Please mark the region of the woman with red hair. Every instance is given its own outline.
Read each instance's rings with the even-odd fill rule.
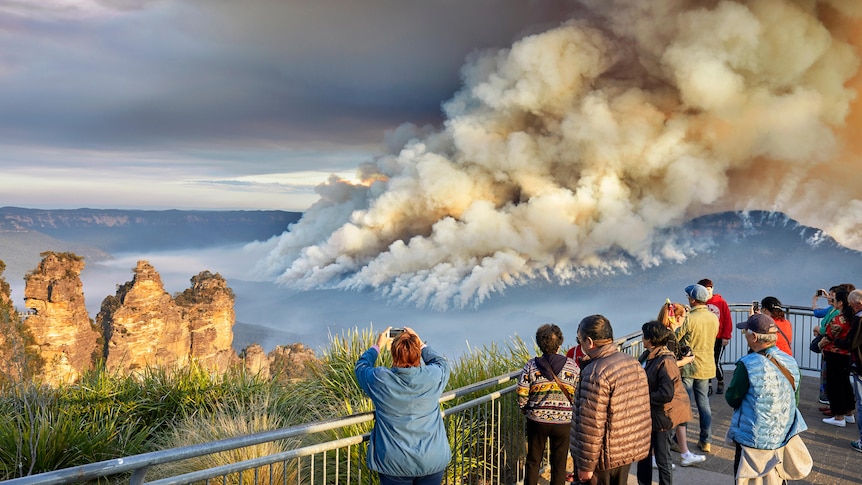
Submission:
[[[389,327],[378,336],[376,344],[364,352],[355,365],[355,372],[359,386],[372,400],[375,410],[375,424],[371,432],[367,454],[368,468],[378,472],[381,485],[439,485],[451,457],[451,452],[439,404],[439,400],[448,382],[450,368],[447,359],[427,346],[411,328],[405,327],[400,335],[392,339]],[[391,346],[393,364],[391,368],[374,366],[381,351]]]

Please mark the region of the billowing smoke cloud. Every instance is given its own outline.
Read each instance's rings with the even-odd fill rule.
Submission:
[[[730,209],[776,209],[848,239],[862,227],[862,201],[858,197],[858,151],[848,150],[847,139],[854,134],[847,121],[859,120],[855,88],[860,87],[858,50],[860,3],[852,0],[752,0],[745,2],[689,0],[583,0],[594,16],[519,40],[508,50],[476,54],[463,69],[464,87],[444,105],[447,120],[440,130],[404,125],[388,135],[390,151],[360,168],[363,184],[355,185],[333,178],[317,188],[321,198],[260,263],[282,283],[298,288],[331,287],[350,289],[373,288],[390,298],[438,308],[476,304],[495,291],[536,279],[564,283],[586,276],[686,259],[693,249],[687,242],[667,238],[667,230],[696,215]]]

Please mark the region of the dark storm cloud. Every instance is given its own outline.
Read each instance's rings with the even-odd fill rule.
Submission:
[[[56,1],[38,7],[19,1],[0,8],[0,41],[4,46],[0,67],[0,143],[137,149],[205,146],[209,143],[357,144],[382,139],[383,131],[404,122],[435,123],[441,120],[440,106],[459,86],[459,66],[473,49],[505,46],[520,35],[558,24],[568,13],[568,1],[443,1],[411,2],[378,0],[294,2],[259,0],[240,2],[202,0],[166,1],[100,0]]]

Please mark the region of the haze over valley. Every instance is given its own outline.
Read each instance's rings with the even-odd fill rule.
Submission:
[[[773,294],[786,304],[809,305],[814,289],[842,282],[862,283],[862,259],[859,252],[840,246],[822,232],[799,225],[782,214],[754,213],[725,213],[697,219],[665,236],[692,248],[683,262],[666,263],[646,268],[634,264],[624,273],[588,276],[564,286],[538,281],[508,288],[476,305],[442,311],[408,302],[397,302],[371,290],[351,291],[340,289],[295,290],[260,278],[255,268],[276,240],[237,242],[242,237],[235,232],[216,237],[213,228],[201,232],[208,237],[191,242],[183,231],[163,231],[157,244],[161,251],[132,250],[138,229],[117,229],[111,239],[114,251],[110,253],[89,245],[92,254],[103,256],[94,262],[85,256],[86,267],[81,275],[87,307],[92,319],[106,296],[114,294],[117,286],[131,279],[137,260],[148,260],[160,274],[169,294],[188,288],[191,277],[205,270],[222,274],[236,295],[235,350],[256,341],[270,351],[274,346],[300,342],[317,349],[326,344],[328,335],[345,329],[409,325],[448,354],[460,355],[469,348],[496,343],[503,345],[515,334],[529,342],[538,324],[556,322],[571,339],[575,325],[582,317],[596,312],[609,316],[619,336],[638,330],[642,323],[654,317],[665,298],[684,302],[683,287],[707,276],[715,281],[717,291],[732,303],[748,302]],[[9,234],[0,221],[0,259],[8,262],[5,277],[12,287],[12,298],[19,311],[23,306],[23,273],[36,266],[39,252],[49,249],[63,251],[72,248],[22,248],[10,243]],[[9,264],[9,253],[28,250],[33,265],[28,269]],[[74,230],[76,237],[89,239],[105,230],[80,223]],[[275,238],[283,229],[276,224],[269,228]],[[212,224],[224,224],[215,213]],[[30,231],[34,238],[41,233]]]

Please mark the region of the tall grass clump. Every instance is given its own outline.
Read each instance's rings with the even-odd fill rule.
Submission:
[[[259,401],[263,394],[274,407],[283,405],[281,393],[271,382],[238,370],[221,374],[208,372],[196,363],[177,369],[149,368],[133,376],[118,376],[101,369],[86,373],[77,383],[53,388],[24,384],[4,387],[0,396],[0,479],[12,478],[152,451],[158,448],[162,434],[171,431],[176,424],[197,415],[212,415],[227,403],[238,406]]]
[[[160,441],[160,448],[166,449],[183,447],[284,428],[289,418],[280,414],[280,404],[277,396],[265,393],[240,401],[218,403],[212,413],[201,413],[188,416],[173,424]],[[279,453],[295,448],[301,441],[294,439],[268,442],[161,465],[153,469],[151,478],[162,478],[225,465]],[[274,464],[229,475],[218,481],[225,484],[256,483],[296,483],[296,462]]]
[[[0,479],[7,479],[100,461],[143,450],[146,434],[138,421],[118,407],[88,407],[70,405],[63,394],[42,388],[23,386],[4,396],[0,412]]]

